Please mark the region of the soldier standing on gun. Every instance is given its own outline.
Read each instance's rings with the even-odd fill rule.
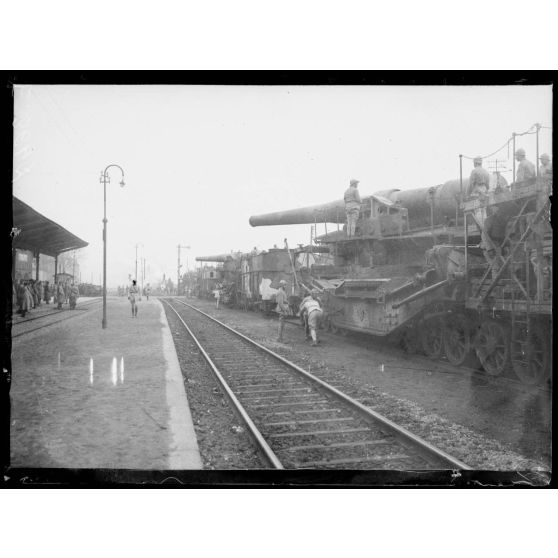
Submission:
[[[550,160],[550,156],[546,153],[540,156],[541,164],[539,168],[539,171],[541,178],[546,179],[552,178],[552,164]]]
[[[470,175],[467,196],[470,199],[477,199],[483,202],[488,193],[490,185],[490,175],[487,170],[482,167],[482,158],[478,156],[473,159],[474,167]],[[481,206],[476,209],[474,214],[478,224],[482,227],[486,218],[486,209]]]
[[[515,151],[515,158],[519,163],[518,168],[517,166],[515,181],[518,186],[522,184],[535,179],[536,177],[536,170],[534,164],[526,159],[526,151],[522,148],[520,148]]]
[[[350,187],[345,191],[344,195],[345,207],[347,219],[347,235],[351,237],[355,236],[356,224],[359,216],[361,201],[360,195],[358,191],[358,187],[359,181],[355,179],[350,179]]]

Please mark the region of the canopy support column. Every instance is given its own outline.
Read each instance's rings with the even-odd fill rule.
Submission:
[[[38,251],[36,251],[34,255],[35,255],[36,270],[35,276],[35,280],[38,281],[39,279],[39,274],[40,256],[40,252]]]

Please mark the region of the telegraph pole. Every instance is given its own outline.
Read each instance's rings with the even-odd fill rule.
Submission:
[[[177,265],[177,296],[179,292],[180,282],[180,270],[181,266],[180,261],[180,244],[178,244],[177,247],[178,256]]]
[[[180,270],[182,266],[180,262],[180,252],[181,248],[188,249],[190,249],[190,246],[183,246],[179,244],[177,246],[178,259],[177,257],[177,287],[176,285],[177,294],[179,293],[180,283]]]

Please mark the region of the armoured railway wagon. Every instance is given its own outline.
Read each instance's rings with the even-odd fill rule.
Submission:
[[[446,357],[452,364],[480,367],[493,376],[512,370],[523,382],[535,384],[547,381],[551,371],[552,241],[549,214],[549,196],[552,190],[552,179],[508,185],[495,173],[487,198],[461,202],[469,181],[452,180],[439,186],[402,191],[396,189],[380,191],[363,199],[355,237],[348,237],[338,226],[345,222],[344,201],[250,217],[251,226],[336,222],[339,229],[316,239],[320,246],[327,248],[333,260],[331,265],[314,265],[297,271],[302,285],[321,289],[328,327],[333,331],[350,330],[377,336],[398,336],[407,347],[418,348],[433,358]]]
[[[275,304],[275,296],[281,279],[287,281],[287,293],[294,307],[299,299],[299,294],[294,277],[295,268],[300,266],[295,261],[297,255],[286,249],[273,248],[267,251],[243,253],[239,252],[221,255],[197,257],[196,261],[216,263],[216,267],[202,267],[201,270],[215,270],[216,281],[207,285],[202,281],[198,281],[200,296],[204,297],[211,296],[214,289],[220,288],[223,303],[247,309],[258,309],[269,313]],[[202,279],[208,273],[202,271]]]

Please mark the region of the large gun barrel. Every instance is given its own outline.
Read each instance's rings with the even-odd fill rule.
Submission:
[[[373,194],[387,199],[393,202],[400,201],[402,206],[408,210],[410,228],[417,228],[430,226],[431,204],[434,203],[434,219],[436,224],[442,224],[445,215],[453,216],[460,200],[460,180],[452,180],[438,186],[417,188],[408,190],[393,189],[378,191]],[[344,223],[346,219],[344,200],[339,200],[330,203],[252,216],[248,221],[252,227],[263,226],[320,223]],[[372,196],[362,196],[363,207],[367,204]],[[463,179],[463,188],[466,192],[468,180]]]
[[[196,261],[205,262],[212,262],[223,263],[227,261],[233,257],[229,254],[219,254],[221,255],[207,256],[199,256],[195,258]]]
[[[249,220],[250,225],[254,227],[260,226],[279,225],[307,224],[316,222],[321,223],[325,222],[334,223],[343,223],[345,220],[345,209],[343,200],[295,209],[253,216]]]

